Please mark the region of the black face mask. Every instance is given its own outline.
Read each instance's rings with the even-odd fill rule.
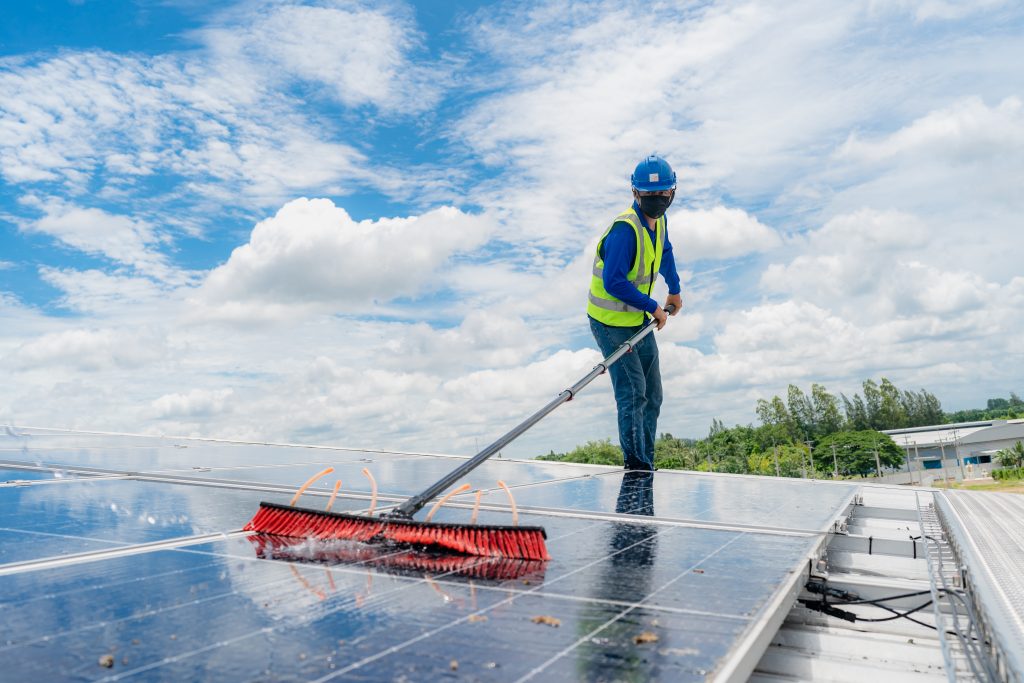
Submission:
[[[639,204],[642,212],[649,217],[656,219],[660,218],[666,211],[674,200],[674,194],[669,196],[655,195],[643,195],[639,197]]]

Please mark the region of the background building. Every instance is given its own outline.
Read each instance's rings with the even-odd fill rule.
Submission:
[[[1024,420],[993,420],[918,427],[883,431],[891,436],[895,443],[906,450],[913,471],[928,471],[931,475],[953,477],[958,479],[971,478],[999,466],[994,457],[997,451],[1011,447],[1018,441],[1024,441]],[[936,470],[945,470],[941,474]]]

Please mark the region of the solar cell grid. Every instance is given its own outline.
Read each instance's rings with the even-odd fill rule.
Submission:
[[[441,674],[478,680],[633,678],[651,680],[702,680],[728,656],[821,536],[645,522],[644,516],[714,519],[738,525],[762,515],[782,516],[799,503],[792,524],[817,529],[842,508],[853,489],[796,482],[786,493],[756,497],[757,485],[738,478],[657,474],[646,478],[624,477],[620,470],[535,463],[489,462],[483,480],[503,476],[515,484],[524,523],[546,526],[552,561],[517,573],[473,570],[483,559],[426,571],[397,549],[378,549],[372,555],[342,544],[332,552],[307,544],[293,553],[273,554],[241,535],[183,548],[154,550],[124,558],[110,554],[58,567],[35,566],[19,573],[0,574],[0,603],[6,615],[0,636],[0,667],[23,678],[195,679],[244,680],[263,677],[302,680],[434,679]],[[250,489],[135,479],[0,487],[0,508],[9,529],[0,541],[13,557],[59,555],[97,547],[123,548],[158,539],[173,541],[212,531],[232,532],[244,525],[261,499],[281,500],[287,494],[258,490],[268,484],[296,486],[317,467],[289,464],[289,458],[308,458],[309,450],[266,446],[177,448],[166,440],[130,439],[132,447],[115,450],[118,465],[138,472],[155,463],[176,468],[214,484],[226,484],[216,471],[191,472],[191,467],[218,466],[203,460],[231,453],[230,480],[252,483]],[[383,491],[399,494],[418,490],[451,464],[451,458],[373,453],[369,465],[355,453],[318,452],[315,458],[349,472],[365,466],[375,470]],[[49,439],[43,462],[61,463],[82,456],[81,442],[56,448]],[[510,517],[503,499],[494,495],[480,522],[506,524]],[[102,438],[89,437],[89,461],[103,462]],[[334,509],[365,508],[365,497],[341,497]],[[447,508],[438,517],[466,521],[466,508]],[[144,468],[119,459],[134,449],[142,456]],[[112,669],[97,669],[98,656],[114,653]],[[26,466],[43,456],[22,445]],[[530,513],[530,507],[557,508],[562,514]],[[303,500],[312,507],[324,504],[321,494]]]

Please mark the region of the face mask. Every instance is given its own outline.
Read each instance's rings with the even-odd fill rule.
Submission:
[[[656,219],[661,217],[666,211],[672,203],[674,196],[651,195],[639,196],[639,204],[642,212],[649,217]]]

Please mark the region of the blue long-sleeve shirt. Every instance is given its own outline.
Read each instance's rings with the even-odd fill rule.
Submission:
[[[638,290],[627,277],[637,256],[636,235],[632,227],[624,221],[617,221],[601,245],[601,257],[604,262],[603,283],[606,291],[625,303],[638,309],[653,313],[659,305],[656,301]],[[659,272],[666,281],[670,294],[678,294],[681,290],[679,276],[676,269],[671,243],[668,237],[666,216],[666,232],[662,259]],[[638,204],[634,201],[633,208],[639,218],[641,224],[648,232],[653,243],[656,236],[653,228],[648,225],[646,218],[639,208]]]

